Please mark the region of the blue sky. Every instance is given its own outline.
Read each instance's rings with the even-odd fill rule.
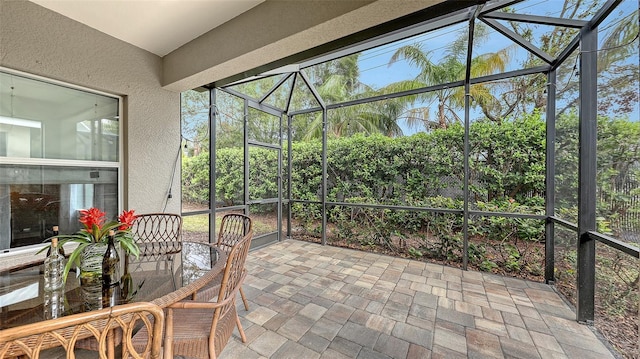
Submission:
[[[389,63],[393,54],[399,47],[420,42],[425,50],[430,51],[432,55],[431,61],[437,63],[446,53],[447,48],[455,39],[467,35],[468,27],[466,21],[440,29],[362,52],[359,58],[360,81],[374,88],[379,89],[396,81],[414,79],[420,70],[403,61],[398,61],[392,64]],[[533,15],[559,16],[564,0],[529,0],[515,5],[516,12]],[[498,51],[513,45],[512,41],[490,28],[484,41],[475,40],[474,56]],[[600,42],[606,37],[607,29],[618,22],[620,18],[638,10],[638,0],[624,0],[621,4],[600,27],[601,34],[599,36]],[[523,61],[528,56],[528,52],[515,44],[511,53],[511,59],[505,71],[520,69]],[[553,30],[551,26],[535,25],[529,25],[534,34],[533,45],[540,45],[540,38],[542,34]],[[629,61],[640,62],[637,38],[634,44],[628,45],[635,48],[635,53],[628,57]],[[636,102],[635,108],[630,115],[631,120],[640,121],[640,104]],[[558,76],[557,89],[565,86],[568,78]],[[479,111],[472,108],[471,119],[473,120],[484,117]],[[565,71],[573,66],[574,60],[572,59],[564,64],[559,71]],[[435,106],[431,104],[420,104],[416,106],[432,108],[431,119],[435,118],[434,110]],[[409,129],[403,125],[406,134],[414,133],[417,129]],[[463,111],[459,110],[458,116],[463,117]],[[601,5],[607,0],[597,0]],[[571,76],[574,82],[578,77]],[[578,30],[574,30],[573,35],[577,34]],[[592,15],[586,15],[588,20]],[[553,56],[558,54],[549,54]]]
[[[418,42],[422,43],[423,48],[433,52],[432,61],[437,62],[444,54],[449,44],[458,37],[466,35],[468,23],[464,22],[435,31],[363,52],[360,56],[359,67],[362,82],[376,88],[380,88],[397,81],[411,79],[418,75],[418,70],[405,62],[399,61],[389,65],[390,59],[396,49],[402,46]],[[534,0],[519,4],[517,12],[538,15],[558,16],[564,1],[558,0]],[[621,17],[638,10],[638,0],[625,0],[621,4],[600,27],[599,41],[602,41],[606,36],[611,25],[617,23]],[[474,51],[474,55],[485,53],[494,52],[513,44],[510,40],[495,31],[491,30],[486,40]],[[516,50],[511,53],[511,62],[507,71],[521,68],[519,63],[527,56],[527,52],[516,45]],[[539,45],[540,34],[552,30],[550,26],[532,25],[532,31],[539,32],[532,43]],[[631,121],[640,121],[640,104],[636,102],[634,111],[630,114]],[[635,46],[636,52],[630,56],[628,61],[640,62],[640,57],[638,53],[638,39],[635,43],[627,46]],[[480,117],[481,114],[476,111],[471,115],[472,119]],[[416,132],[403,126],[406,134]]]

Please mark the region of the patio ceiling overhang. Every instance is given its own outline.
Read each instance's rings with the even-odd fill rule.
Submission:
[[[174,91],[183,91],[207,84],[223,85],[281,67],[286,64],[301,62],[380,35],[388,33],[465,8],[478,2],[433,0],[403,1],[400,7],[396,1],[298,1],[294,6],[289,2],[268,0],[258,6],[175,50],[163,58],[163,88]]]

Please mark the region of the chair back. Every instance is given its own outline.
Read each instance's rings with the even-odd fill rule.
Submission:
[[[161,213],[138,214],[132,225],[132,234],[134,239],[140,250],[140,257],[146,260],[155,260],[164,255],[168,254],[179,253],[182,249],[182,218],[179,214]]]
[[[122,335],[122,358],[161,358],[162,332],[164,324],[164,313],[160,307],[152,303],[138,302],[105,308],[101,310],[81,313],[8,329],[0,331],[0,358],[23,356],[30,358],[38,358],[43,350],[56,347],[61,347],[68,353],[75,353],[76,344],[87,338],[94,338],[98,343],[98,353],[100,358],[106,358],[109,346],[113,344],[113,330],[121,329]],[[142,351],[135,351],[131,341],[132,337],[140,327],[145,327],[152,335]]]
[[[251,228],[249,231],[238,241],[232,246],[229,252],[224,273],[222,278],[220,290],[218,296],[218,301],[219,303],[230,297],[238,290],[246,274],[244,268],[253,235]],[[251,221],[249,218],[249,229],[251,225]]]
[[[246,233],[229,250],[216,301],[208,301],[186,300],[172,304],[167,309],[167,324],[165,330],[165,337],[164,358],[171,358],[176,354],[188,357],[209,358],[216,358],[224,348],[236,327],[240,333],[244,343],[246,338],[236,311],[235,297],[246,275],[244,268],[253,235],[249,220]],[[203,326],[208,326],[207,333],[202,332]],[[174,310],[181,311],[174,316]]]
[[[218,234],[217,246],[228,254],[231,250],[233,246],[246,236],[250,232],[252,231],[252,223],[251,218],[243,214],[237,213],[228,213],[223,216]]]

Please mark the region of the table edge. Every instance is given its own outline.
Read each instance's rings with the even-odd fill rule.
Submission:
[[[215,264],[207,273],[191,283],[163,296],[150,301],[152,303],[164,308],[179,301],[184,299],[203,288],[207,284],[215,279],[223,271],[226,266],[227,258],[227,254],[223,251],[220,250],[216,244],[203,242],[195,242],[185,241],[182,243],[191,243],[205,245],[215,249],[218,254],[218,259]]]

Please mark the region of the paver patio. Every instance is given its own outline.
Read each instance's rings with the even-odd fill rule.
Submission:
[[[243,287],[251,308],[247,312],[238,300],[238,309],[248,342],[242,344],[236,331],[221,355],[222,359],[237,358],[468,358],[615,358],[611,351],[588,326],[577,323],[573,311],[550,286],[540,283],[449,267],[436,264],[292,240],[288,240],[250,252],[247,267],[249,274]]]

